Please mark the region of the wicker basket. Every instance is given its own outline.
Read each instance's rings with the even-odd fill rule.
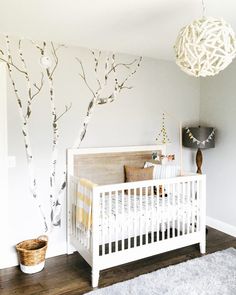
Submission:
[[[48,237],[45,235],[41,236],[40,236],[36,239],[26,240],[21,242],[16,245],[16,249],[18,253],[20,262],[20,266],[21,270],[25,273],[35,273],[40,271],[44,268],[45,262],[45,258],[48,242]]]

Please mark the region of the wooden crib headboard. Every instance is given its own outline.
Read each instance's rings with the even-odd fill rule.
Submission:
[[[164,146],[150,145],[152,146],[137,146],[123,147],[101,148],[77,149],[68,149],[68,174],[81,178],[86,178],[100,185],[120,183],[124,182],[124,165],[134,166],[139,167],[143,167],[145,161],[150,161],[152,158],[152,153],[157,152],[158,154],[165,153],[165,149]]]

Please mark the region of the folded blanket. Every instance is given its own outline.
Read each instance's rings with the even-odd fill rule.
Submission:
[[[92,222],[92,196],[93,188],[97,185],[92,182],[86,179],[82,178],[79,181],[77,196],[76,209],[76,224],[77,228],[78,228],[84,232],[86,232],[89,234],[91,228]]]

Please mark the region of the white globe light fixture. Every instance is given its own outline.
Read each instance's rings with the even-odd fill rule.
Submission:
[[[213,76],[217,74],[228,66],[236,56],[236,40],[234,31],[230,25],[222,19],[218,19],[211,17],[204,17],[205,8],[204,3],[202,0],[203,8],[203,17],[194,21],[180,30],[174,47],[176,56],[176,63],[183,71],[190,75],[197,77]]]

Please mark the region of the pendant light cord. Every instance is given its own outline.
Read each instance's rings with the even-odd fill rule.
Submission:
[[[202,17],[205,18],[206,12],[206,8],[204,0],[202,0]]]

